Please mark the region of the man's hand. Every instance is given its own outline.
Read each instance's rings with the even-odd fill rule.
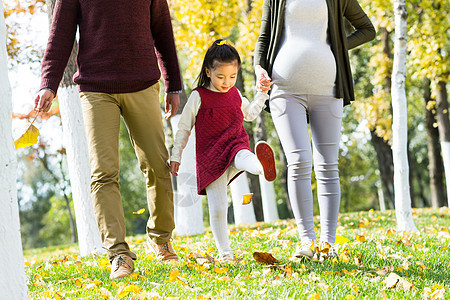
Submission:
[[[37,112],[47,112],[49,111],[52,104],[53,98],[54,100],[54,95],[52,91],[47,89],[43,89],[38,92],[38,93],[34,101],[34,110]]]
[[[166,93],[165,98],[165,111],[166,113],[164,117],[166,118],[164,119],[169,119],[176,114],[177,111],[180,104],[179,95],[179,93]]]
[[[180,164],[179,162],[171,161],[170,164],[170,173],[171,171],[172,175],[177,176],[178,174],[178,172]]]

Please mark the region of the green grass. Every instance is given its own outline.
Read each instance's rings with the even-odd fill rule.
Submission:
[[[383,213],[374,211],[342,214],[339,219],[338,234],[350,240],[339,247],[340,260],[299,261],[291,257],[298,239],[294,220],[283,220],[271,224],[259,223],[249,226],[230,226],[232,246],[237,250],[238,263],[226,265],[201,265],[192,257],[192,253],[208,254],[215,257],[217,253],[211,233],[188,237],[175,236],[173,243],[182,260],[178,263],[168,264],[155,260],[154,256],[145,252],[144,236],[129,237],[130,248],[137,253],[136,273],[130,277],[114,281],[109,279],[109,263],[105,255],[79,256],[76,245],[29,250],[24,252],[30,299],[450,299],[450,213],[448,208],[435,209],[415,209],[413,215],[418,232],[395,232],[395,213],[391,211]],[[252,254],[256,251],[270,253],[280,261],[281,268],[273,268],[257,263]],[[412,288],[405,290],[399,284],[392,288],[386,278],[392,271],[411,284]],[[168,276],[172,271],[174,275],[177,269],[179,278]],[[317,225],[318,233],[321,226]]]

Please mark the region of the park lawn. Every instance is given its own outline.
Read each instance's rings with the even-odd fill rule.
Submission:
[[[182,259],[179,263],[168,264],[156,260],[153,255],[145,252],[145,236],[128,237],[129,245],[138,256],[135,273],[126,279],[109,280],[109,262],[105,254],[79,257],[77,245],[29,250],[25,251],[24,256],[30,299],[450,299],[450,208],[438,209],[413,209],[414,219],[418,232],[395,232],[395,211],[382,212],[374,211],[340,214],[338,228],[339,260],[300,261],[291,257],[298,239],[294,220],[281,220],[271,224],[259,223],[248,226],[230,226],[232,246],[236,249],[238,260],[233,264],[223,265],[208,262],[204,257],[216,257],[217,253],[211,233],[188,237],[175,236],[172,244]],[[267,252],[280,261],[277,267],[259,263],[253,257],[253,252]]]

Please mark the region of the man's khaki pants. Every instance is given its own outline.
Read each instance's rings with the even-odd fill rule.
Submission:
[[[110,259],[119,254],[125,254],[136,260],[136,255],[130,251],[129,247],[125,240],[126,231],[125,220],[119,188],[119,140],[120,116],[122,115],[125,122],[142,171],[146,178],[147,198],[150,215],[147,225],[147,233],[149,238],[158,244],[164,243],[170,240],[174,224],[173,194],[170,173],[167,163],[169,158],[165,143],[159,99],[159,83],[146,89],[135,93],[110,94],[94,92],[80,92],[81,101],[85,126],[89,148],[91,171],[91,194],[98,225],[104,246],[108,251],[108,255]]]

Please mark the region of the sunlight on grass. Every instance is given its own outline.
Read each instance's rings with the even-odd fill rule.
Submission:
[[[392,210],[384,213],[374,211],[343,214],[339,217],[338,233],[344,242],[339,247],[340,259],[330,260],[298,261],[291,256],[298,241],[294,220],[281,220],[271,224],[259,223],[248,226],[230,226],[230,239],[238,257],[234,263],[225,265],[201,257],[216,257],[217,253],[211,233],[188,237],[175,236],[172,244],[182,259],[179,263],[166,264],[156,260],[152,254],[146,253],[144,236],[129,237],[130,248],[138,255],[135,274],[127,278],[114,281],[109,279],[110,264],[105,254],[80,257],[76,245],[24,251],[30,299],[332,299],[450,299],[450,233],[450,210],[446,208],[436,209],[414,209],[414,219],[419,232],[395,232],[395,214]],[[280,261],[278,265],[259,264],[253,257],[253,252],[267,252]]]

